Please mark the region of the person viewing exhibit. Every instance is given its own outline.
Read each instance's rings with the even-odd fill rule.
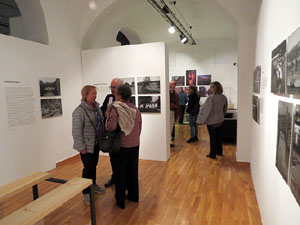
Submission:
[[[111,92],[111,94],[108,94],[105,99],[101,107],[102,112],[104,116],[104,121],[106,118],[106,112],[108,104],[113,103],[111,102],[115,101],[115,97],[117,92],[118,85],[119,86],[123,84],[123,82],[122,80],[118,78],[114,78],[111,82],[110,88]],[[111,178],[105,183],[105,187],[108,187],[114,184],[115,184],[115,157],[114,159],[115,154],[113,153],[109,153],[111,165],[112,173]]]
[[[116,130],[118,125],[121,129],[122,132],[120,140],[120,151],[114,155],[116,164],[115,171],[116,184],[115,195],[117,205],[123,210],[125,207],[125,197],[130,201],[137,202],[139,201],[138,167],[139,154],[140,138],[142,123],[141,113],[135,105],[131,104],[129,100],[132,94],[130,87],[127,85],[122,85],[118,87],[115,101],[108,106],[106,123],[105,124],[105,128],[110,131]],[[128,194],[126,196],[126,189],[128,190]]]
[[[99,147],[98,138],[104,130],[104,122],[102,112],[100,109],[99,104],[96,100],[97,95],[96,86],[87,85],[82,88],[81,93],[82,96],[81,103],[73,112],[72,117],[72,134],[74,142],[73,147],[76,150],[80,153],[81,160],[83,164],[82,177],[85,178],[92,179],[93,181],[94,191],[98,193],[105,193],[105,189],[96,184],[96,168],[98,163],[99,157]],[[90,197],[89,193],[91,189],[87,188],[82,191],[85,203],[89,205],[90,203]]]
[[[191,136],[189,140],[185,141],[188,143],[190,143],[198,141],[198,127],[196,121],[198,114],[200,105],[199,104],[200,97],[198,96],[197,91],[197,87],[195,86],[190,86],[189,89],[190,94],[189,94],[188,98],[188,102],[187,113],[189,113],[189,120],[190,132]]]
[[[184,116],[186,105],[187,101],[188,103],[188,98],[186,92],[185,94],[184,90],[181,90],[178,95],[179,101],[180,109],[179,124],[183,124]]]
[[[172,134],[172,130],[175,122],[177,119],[179,115],[179,104],[178,95],[175,91],[175,81],[170,81],[169,83],[170,91],[169,89],[170,97],[170,134]],[[170,146],[172,147],[176,146],[172,143],[170,143]]]
[[[216,155],[223,156],[221,129],[222,122],[224,121],[224,117],[227,110],[227,100],[226,96],[222,94],[223,92],[223,86],[217,81],[213,81],[210,86],[210,93],[211,93],[202,106],[198,115],[196,123],[199,124],[206,124],[209,133],[210,141],[210,153],[206,156],[209,158],[216,159]]]

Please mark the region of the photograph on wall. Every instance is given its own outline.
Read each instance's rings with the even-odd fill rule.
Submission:
[[[253,92],[256,93],[260,93],[260,89],[261,75],[261,66],[256,66],[256,67],[253,73]]]
[[[43,119],[46,118],[62,116],[62,104],[61,99],[41,99],[41,107],[42,117]]]
[[[285,94],[286,90],[286,44],[286,40],[283,41],[283,42],[272,51],[272,59],[271,78],[271,92],[275,94]]]
[[[197,75],[197,85],[210,85],[211,81],[211,75]]]
[[[175,85],[178,86],[185,86],[185,82],[183,81],[185,81],[185,77],[183,76],[172,76],[172,81],[175,81]]]
[[[175,87],[175,92],[177,93],[181,93],[179,92],[184,91],[184,87]]]
[[[160,112],[160,96],[138,96],[138,109],[142,112]]]
[[[61,94],[60,83],[60,79],[58,78],[42,78],[40,79],[39,80],[40,91],[40,95],[41,97],[54,96],[60,96]]]
[[[135,95],[135,78],[133,77],[131,78],[121,78],[121,79],[124,83],[125,84],[130,86],[132,93],[132,95]]]
[[[290,149],[292,133],[292,121],[293,105],[294,104],[285,102],[279,101],[278,110],[278,120],[277,141],[276,162],[276,166],[282,176],[287,183],[288,173],[288,167],[289,163]]]
[[[136,104],[135,96],[131,96],[129,100],[131,104],[132,103],[133,105],[137,105]]]
[[[288,37],[287,46],[287,94],[296,95],[300,95],[300,43],[300,28],[298,28],[292,35]]]
[[[295,118],[294,123],[294,127],[293,140],[291,153],[290,170],[290,186],[291,190],[297,201],[299,206],[300,206],[300,105],[297,105],[296,108]]]
[[[255,122],[256,121],[259,125],[260,121],[260,102],[258,96],[253,95],[253,99],[252,103],[253,101],[252,108],[252,116]]]
[[[204,86],[199,86],[199,91],[198,89],[200,96],[201,97],[207,97],[208,95],[208,89]]]
[[[138,90],[138,94],[160,94],[160,77],[158,76],[147,76],[143,77],[138,77],[137,80]]]
[[[196,85],[196,70],[186,70],[186,84],[187,86]]]

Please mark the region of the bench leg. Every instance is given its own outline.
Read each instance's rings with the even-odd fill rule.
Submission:
[[[96,225],[95,207],[94,191],[94,188],[92,184],[90,187],[90,202],[91,218],[91,223],[92,225]]]
[[[38,188],[37,184],[33,186],[32,185],[33,199],[34,200],[35,200],[39,197],[38,192]]]

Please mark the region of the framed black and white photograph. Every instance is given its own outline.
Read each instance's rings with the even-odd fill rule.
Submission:
[[[133,77],[131,78],[121,78],[121,79],[124,83],[125,84],[130,86],[132,93],[132,95],[135,95],[135,78]]]
[[[138,94],[160,94],[160,77],[158,76],[147,76],[143,77],[138,77],[137,80],[138,90]]]
[[[208,95],[208,89],[204,86],[199,86],[199,91],[198,89],[200,96],[201,97],[207,97]]]
[[[43,78],[39,79],[40,92],[40,96],[42,97],[55,96],[59,96],[61,95],[60,80],[59,78]]]
[[[196,85],[196,70],[186,70],[186,86],[189,86]]]
[[[290,171],[290,186],[291,190],[297,201],[299,206],[300,206],[300,105],[297,105],[296,108],[294,123],[293,128],[294,126],[293,139],[292,148],[291,152]]]
[[[256,121],[259,125],[260,121],[260,102],[258,96],[253,95],[253,98],[252,103],[253,101],[252,108],[252,116],[255,122]]]
[[[211,81],[211,75],[197,75],[197,85],[210,85]]]
[[[292,121],[293,105],[294,104],[285,102],[279,101],[278,110],[278,124],[277,141],[276,162],[276,166],[285,181],[287,182],[288,176],[288,169],[289,163],[290,149],[292,134]]]
[[[288,37],[287,48],[287,94],[292,95],[300,95],[300,56],[299,58],[300,50],[300,28],[298,28],[293,34]]]
[[[283,41],[283,42],[272,51],[272,59],[271,78],[271,92],[275,94],[285,94],[286,92],[286,40]]]
[[[260,93],[260,89],[261,77],[261,66],[256,66],[256,67],[253,73],[253,92],[256,93]]]
[[[138,109],[142,112],[160,112],[160,96],[138,96]]]
[[[172,81],[175,81],[175,85],[178,86],[185,86],[185,77],[183,76],[172,76]]]
[[[136,105],[136,103],[135,96],[131,96],[129,100],[130,102],[131,103],[135,105]]]
[[[41,107],[42,117],[43,119],[46,118],[62,116],[62,103],[61,99],[41,99]]]

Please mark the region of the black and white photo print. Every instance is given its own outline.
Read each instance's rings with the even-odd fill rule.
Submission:
[[[256,66],[256,67],[253,73],[253,92],[256,93],[260,93],[260,89],[261,75],[261,66]]]
[[[60,80],[59,78],[42,78],[39,80],[40,90],[40,95],[41,97],[54,96],[59,96],[61,95]]]
[[[46,118],[62,116],[62,104],[61,99],[41,99],[41,107],[42,117],[43,119]]]
[[[133,77],[131,78],[120,78],[124,83],[125,84],[130,86],[132,93],[132,95],[135,95],[135,78]]]
[[[158,76],[147,76],[143,77],[138,77],[137,80],[138,90],[138,94],[160,94],[160,77]]]
[[[271,78],[271,92],[275,94],[286,94],[286,40],[283,41],[283,42],[272,51],[272,59]]]
[[[138,96],[138,109],[142,112],[160,112],[160,96]]]
[[[255,121],[259,124],[260,122],[260,102],[258,96],[253,95],[253,99],[252,103],[253,101],[252,108],[252,116]]]

